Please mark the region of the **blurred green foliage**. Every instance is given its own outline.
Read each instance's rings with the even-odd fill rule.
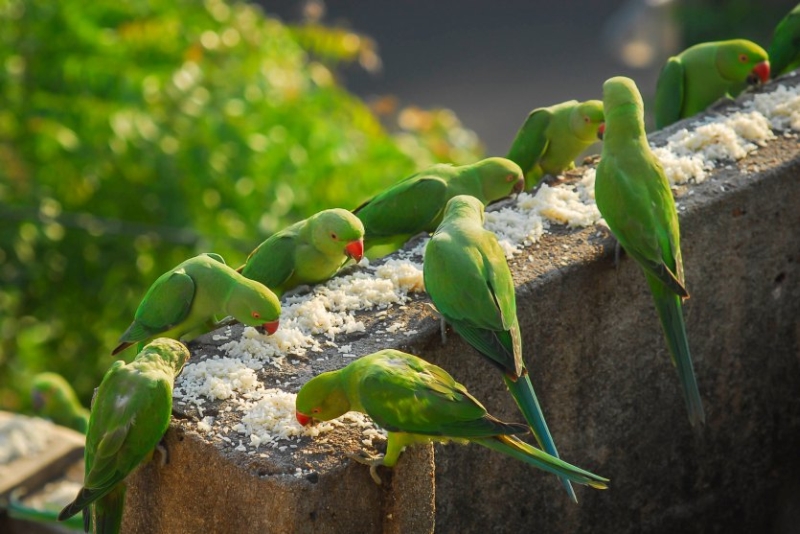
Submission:
[[[14,410],[26,409],[29,379],[37,372],[50,369],[68,377],[86,403],[113,358],[108,353],[130,321],[144,291],[159,274],[200,251],[218,251],[235,267],[258,242],[284,225],[330,206],[351,208],[390,183],[434,162],[470,163],[481,156],[481,145],[449,111],[379,106],[373,110],[336,83],[335,64],[375,54],[370,41],[342,30],[316,25],[290,29],[250,5],[219,0],[97,0],[0,0],[0,406]]]

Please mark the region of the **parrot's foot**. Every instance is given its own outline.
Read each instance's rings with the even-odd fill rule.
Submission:
[[[424,303],[429,308],[430,308],[434,315],[439,318],[440,322],[440,330],[442,342],[442,345],[445,345],[447,341],[446,326],[446,321],[444,317],[432,303]]]
[[[159,467],[163,467],[169,463],[169,452],[166,443],[163,437],[155,448],[160,454],[161,461],[160,459]]]
[[[370,467],[370,475],[377,485],[381,485],[382,481],[377,472],[377,467],[384,465],[384,456],[382,455],[372,456],[364,451],[360,451],[358,454],[350,453],[344,454],[349,458],[357,462]]]

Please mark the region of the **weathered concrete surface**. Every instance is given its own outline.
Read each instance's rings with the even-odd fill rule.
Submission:
[[[332,461],[320,462],[313,458],[307,460],[316,467],[314,473],[303,477],[282,473],[274,461],[241,453],[224,452],[204,440],[195,432],[185,430],[183,420],[171,425],[166,437],[170,463],[162,466],[153,461],[138,471],[129,487],[122,532],[141,533],[302,533],[383,532],[398,534],[409,532],[431,532],[433,528],[433,463],[432,448],[418,448],[402,459],[396,473],[381,473],[384,486],[376,485],[365,468],[340,456],[347,446],[320,451]],[[355,432],[341,438],[352,444],[361,443]]]
[[[571,504],[556,478],[476,446],[436,446],[435,524],[437,532],[794,532],[799,532],[800,478],[800,222],[800,147],[796,138],[779,138],[746,159],[716,172],[706,181],[679,197],[686,280],[692,297],[685,306],[688,333],[708,420],[705,429],[690,429],[677,376],[670,362],[643,275],[628,257],[614,267],[612,238],[598,227],[574,231],[558,228],[511,263],[518,286],[518,309],[527,363],[562,458],[611,478],[611,489],[604,491],[577,488],[580,504]],[[343,434],[334,446],[316,447],[311,442],[288,454],[271,451],[267,458],[249,456],[221,443],[208,444],[194,431],[198,415],[184,409],[168,434],[172,461],[165,467],[148,466],[133,481],[125,523],[128,532],[429,532],[433,526],[433,487],[430,480],[431,456],[417,449],[406,453],[392,475],[391,492],[373,485],[364,467],[345,459],[342,453],[362,448],[356,436]],[[501,419],[522,420],[498,375],[455,335],[442,347],[435,321],[421,296],[383,321],[401,321],[419,333],[398,346],[445,367]],[[317,372],[348,363],[340,358],[319,361],[303,358],[291,371],[264,370],[258,378],[283,384],[292,392]],[[357,355],[387,347],[378,336],[368,334],[346,339]],[[314,468],[316,482],[291,476],[294,466]],[[221,418],[227,413],[223,404],[211,407]]]

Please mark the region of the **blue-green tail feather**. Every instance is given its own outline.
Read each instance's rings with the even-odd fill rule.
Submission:
[[[682,310],[681,298],[670,292],[657,280],[648,275],[649,282],[670,354],[675,365],[683,388],[683,394],[686,404],[691,425],[696,427],[705,423],[705,415],[690,352]]]
[[[528,373],[525,373],[514,382],[506,375],[504,379],[508,388],[518,405],[530,427],[535,437],[537,442],[544,451],[558,459],[559,455],[555,444],[546,422]],[[569,479],[562,477],[561,481],[570,498],[577,503],[577,498]]]

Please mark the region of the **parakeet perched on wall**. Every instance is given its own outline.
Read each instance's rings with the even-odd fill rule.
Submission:
[[[516,311],[515,285],[503,251],[493,233],[483,228],[484,206],[474,197],[459,195],[447,203],[443,220],[426,247],[423,265],[423,274],[426,290],[441,316],[473,347],[502,373],[505,384],[525,417],[539,445],[548,453],[558,458],[558,452],[542,412],[522,355],[522,342]],[[566,478],[563,482],[571,499],[578,501],[569,482]]]
[[[304,220],[298,222],[274,234],[253,250],[242,267],[237,270],[244,276],[261,283],[280,296],[285,292],[299,285],[319,283],[328,279],[335,275],[348,259],[361,260],[364,249],[364,227],[359,218],[347,210],[337,208],[322,211]]]
[[[693,116],[723,97],[734,98],[748,85],[768,82],[770,74],[770,65],[766,51],[758,45],[743,38],[725,41],[709,42],[695,45],[668,59],[659,76],[655,97],[655,126],[660,129],[681,119]]]
[[[574,160],[584,151],[601,138],[603,119],[603,106],[600,100],[592,100],[581,102],[573,100],[551,106],[534,109],[529,115],[517,134],[506,157],[519,165],[525,174],[525,190],[531,189],[536,186],[546,174],[555,176],[566,170],[574,168]]]
[[[155,337],[190,338],[213,329],[215,315],[230,315],[246,326],[261,326],[271,335],[279,327],[280,303],[276,295],[263,285],[245,277],[226,265],[220,255],[206,253],[189,259],[159,277],[151,286],[140,303],[133,322],[120,338],[120,344],[112,351],[113,356],[135,343],[147,341]]]
[[[73,502],[66,506],[58,516],[63,521],[83,510],[84,528],[87,532],[94,526],[93,532],[105,534],[119,533],[126,489],[125,479],[141,464],[149,459],[168,428],[171,415],[174,380],[190,356],[188,349],[175,339],[159,338],[145,346],[132,362],[127,364],[121,360],[116,361],[106,373],[96,392],[92,405],[84,455],[85,463],[85,474],[83,486]]]
[[[484,205],[521,191],[524,185],[523,172],[516,163],[503,158],[491,157],[470,165],[458,166],[438,164],[405,179],[388,188],[353,211],[363,222],[365,230],[365,255],[372,259],[388,254],[400,248],[408,239],[421,232],[433,232],[441,220],[445,205],[450,198],[462,194],[472,195],[480,200]]]
[[[682,300],[689,297],[685,284],[677,213],[673,196],[662,166],[651,151],[645,134],[643,101],[635,83],[627,77],[615,77],[606,81],[603,88],[606,125],[602,155],[596,172],[595,195],[598,208],[618,242],[643,270],[659,315],[673,363],[677,369],[682,385],[690,422],[694,426],[706,422],[688,343],[682,311]]]
[[[454,441],[464,443],[476,443],[578,483],[602,489],[607,487],[607,479],[571,465],[527,444],[514,436],[528,431],[525,425],[505,423],[488,414],[482,404],[444,370],[416,356],[391,349],[386,349],[357,359],[342,369],[320,374],[305,384],[298,393],[296,400],[297,420],[304,426],[315,420],[324,421],[334,419],[352,410],[368,414],[376,424],[389,431],[386,456],[368,461],[374,480],[381,483],[374,470],[379,464],[393,468],[405,446],[417,443]]]

